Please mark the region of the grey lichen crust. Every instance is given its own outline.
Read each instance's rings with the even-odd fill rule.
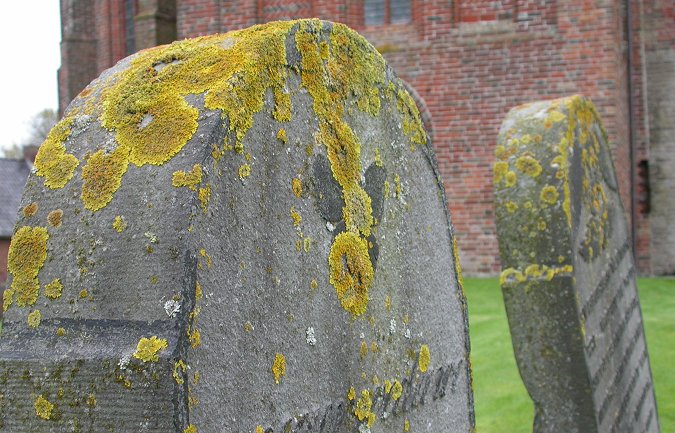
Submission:
[[[183,41],[138,53],[105,72],[81,93],[43,144],[25,190],[19,223],[12,244],[0,347],[0,432],[131,431],[192,433],[222,431],[303,431],[311,426],[318,431],[472,431],[474,422],[469,363],[468,323],[447,207],[431,150],[413,100],[373,47],[345,26],[315,20],[270,23],[226,34]]]
[[[535,404],[534,432],[579,432],[658,431],[658,422],[635,282],[635,272],[624,214],[619,195],[606,134],[591,102],[583,97],[574,96],[552,101],[537,102],[514,108],[503,122],[499,136],[494,167],[494,195],[502,271],[500,279],[516,357],[523,381]],[[632,381],[626,371],[635,371]]]

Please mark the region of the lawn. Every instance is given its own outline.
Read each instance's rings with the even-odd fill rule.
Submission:
[[[469,307],[469,315],[477,433],[532,433],[533,405],[520,379],[514,357],[501,293],[497,279],[489,278],[465,278],[464,285]],[[675,384],[672,373],[672,363],[675,357],[675,279],[640,278],[638,282],[641,303],[662,432],[675,432]]]

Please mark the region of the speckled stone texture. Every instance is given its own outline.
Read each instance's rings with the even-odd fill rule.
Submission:
[[[495,202],[502,268],[500,279],[516,357],[522,379],[535,405],[534,433],[573,432],[584,433],[659,432],[659,425],[635,279],[635,271],[629,236],[605,133],[590,100],[574,96],[557,100],[532,103],[514,108],[503,122],[499,137],[494,168]]]
[[[22,206],[38,203],[37,210],[17,223],[26,228],[10,255],[10,287],[6,292],[0,351],[0,432],[375,432],[471,432],[474,426],[466,309],[447,206],[432,153],[414,104],[398,79],[368,42],[343,26],[312,20],[275,24],[146,51],[121,62],[92,83],[70,106],[65,119],[44,146],[23,195]]]

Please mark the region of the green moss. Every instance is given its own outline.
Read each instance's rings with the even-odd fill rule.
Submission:
[[[331,247],[329,255],[329,268],[330,282],[334,287],[343,308],[355,316],[365,313],[369,297],[368,292],[373,280],[373,268],[368,253],[368,246],[367,241],[356,234],[351,232],[344,232],[337,235]]]
[[[35,159],[35,166],[37,175],[45,178],[44,184],[49,188],[56,189],[64,187],[73,176],[75,170],[79,164],[79,160],[73,155],[66,153],[66,149],[64,143],[71,134],[71,125],[74,119],[66,117],[55,125],[48,135],[45,141],[40,147]]]
[[[168,346],[167,340],[153,336],[149,338],[142,337],[139,341],[136,350],[133,354],[133,357],[144,362],[154,362],[159,361],[158,352],[167,348]]]
[[[8,256],[8,271],[13,277],[12,283],[10,287],[15,291],[17,297],[16,301],[19,306],[33,305],[37,301],[38,294],[39,282],[37,276],[45,261],[47,256],[47,243],[49,236],[47,230],[42,227],[34,227],[22,226],[15,234],[10,245]]]

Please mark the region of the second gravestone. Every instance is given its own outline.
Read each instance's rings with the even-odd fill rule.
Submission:
[[[539,433],[573,432],[588,433],[658,432],[659,428],[652,380],[635,279],[635,271],[629,236],[605,133],[591,101],[575,96],[570,98],[530,104],[515,108],[509,113],[501,128],[494,167],[494,181],[497,227],[503,271],[500,279],[516,357],[523,381],[535,404],[534,432]]]
[[[81,93],[41,147],[23,197],[23,206],[9,257],[10,284],[4,295],[4,322],[0,344],[0,431],[7,432],[286,432],[470,432],[473,427],[466,310],[445,199],[427,139],[412,98],[372,46],[345,26],[309,20],[274,23],[221,35],[180,42],[135,54],[104,74]]]

